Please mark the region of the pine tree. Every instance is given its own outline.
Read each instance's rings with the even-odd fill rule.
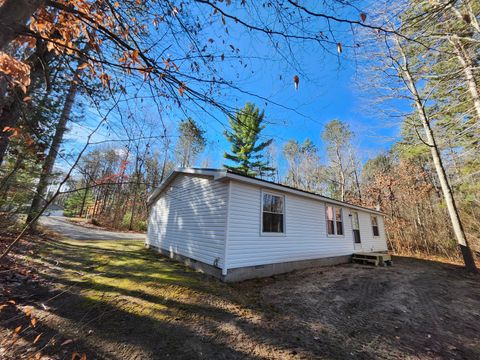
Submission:
[[[229,123],[232,129],[231,132],[225,130],[225,135],[227,139],[231,144],[231,153],[225,153],[224,158],[238,164],[237,166],[228,165],[224,165],[227,169],[251,176],[269,176],[275,169],[269,166],[267,162],[263,160],[263,156],[262,151],[272,143],[273,139],[258,143],[261,131],[267,126],[263,124],[264,116],[264,112],[251,103],[246,103],[245,107],[241,110],[236,112],[235,118],[229,118]]]

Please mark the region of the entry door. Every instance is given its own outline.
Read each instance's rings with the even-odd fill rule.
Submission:
[[[354,249],[357,250],[361,250],[362,248],[360,231],[358,213],[356,212],[351,212],[351,218],[353,235],[354,243]]]

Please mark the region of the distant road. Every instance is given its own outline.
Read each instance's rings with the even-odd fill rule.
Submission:
[[[89,228],[73,224],[67,220],[64,216],[42,216],[40,219],[40,223],[44,226],[66,237],[77,240],[130,240],[128,239],[137,240],[145,240],[146,235],[144,234],[121,232],[109,231],[98,229]]]

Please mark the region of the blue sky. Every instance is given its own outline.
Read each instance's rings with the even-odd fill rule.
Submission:
[[[239,36],[237,45],[241,50],[241,54],[247,57],[256,56],[269,60],[250,60],[243,76],[238,83],[244,90],[268,98],[271,102],[266,104],[263,100],[243,94],[233,93],[226,97],[230,104],[240,108],[248,101],[253,102],[265,111],[268,127],[263,131],[266,138],[273,138],[280,151],[285,141],[292,138],[301,141],[308,137],[319,146],[321,159],[325,162],[324,148],[319,135],[328,121],[338,118],[348,123],[356,136],[354,145],[359,149],[359,159],[363,161],[390,147],[392,143],[398,139],[399,131],[398,124],[392,123],[392,119],[381,118],[379,108],[373,106],[368,94],[359,89],[357,80],[361,71],[358,58],[348,46],[354,41],[347,31],[344,38],[344,51],[339,55],[335,46],[328,53],[311,43],[299,44],[295,47],[295,66],[282,61],[265,39],[256,41],[249,36]],[[207,131],[208,136],[212,143],[204,155],[210,159],[210,166],[220,166],[223,162],[223,150],[229,149],[229,145],[221,134],[221,126],[200,115],[197,119]],[[225,64],[222,68],[226,78],[236,79],[236,69]],[[293,76],[297,74],[301,77],[298,91],[294,90]]]
[[[254,96],[241,93],[227,88],[215,97],[217,101],[240,109],[247,101],[253,102],[265,111],[268,126],[264,131],[265,138],[274,138],[279,153],[287,139],[295,139],[301,142],[308,137],[320,148],[321,161],[325,161],[324,148],[319,135],[328,121],[337,118],[347,122],[356,135],[354,145],[359,149],[359,158],[362,162],[388,148],[398,138],[399,128],[388,119],[380,118],[378,108],[371,106],[369,95],[360,90],[356,81],[359,73],[358,59],[351,50],[355,40],[350,31],[339,27],[334,29],[343,45],[343,52],[338,54],[335,44],[329,46],[326,52],[312,42],[300,42],[293,44],[293,58],[289,57],[284,45],[279,47],[282,54],[276,51],[266,36],[247,32],[239,25],[227,23],[230,29],[228,37],[224,32],[223,26],[219,23],[202,34],[205,38],[212,38],[216,41],[208,46],[213,53],[229,55],[228,44],[232,43],[240,49],[240,55],[245,68],[236,60],[227,60],[216,63],[219,74],[243,90],[260,96],[269,100],[265,101]],[[187,106],[187,114],[199,122],[206,131],[209,144],[203,154],[199,157],[197,165],[201,165],[207,158],[210,167],[222,166],[223,161],[223,152],[230,149],[223,135],[224,125],[228,123],[225,115],[213,110],[216,119],[201,111]],[[86,119],[80,124],[72,125],[65,148],[74,152],[84,141],[89,132],[100,119],[93,108],[86,108]],[[176,126],[179,120],[186,116],[174,107],[162,115],[172,136],[176,135]],[[137,119],[142,120],[142,116],[155,118],[155,108],[152,103],[135,104]],[[117,131],[104,128],[99,131],[94,140],[100,141],[122,137]],[[301,77],[298,91],[294,90],[293,75]],[[111,124],[118,121],[119,115],[112,114]],[[359,16],[355,11],[348,16]],[[226,45],[222,44],[221,39],[227,39]]]

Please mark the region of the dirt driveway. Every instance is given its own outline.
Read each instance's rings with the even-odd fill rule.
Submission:
[[[123,240],[128,239],[145,240],[145,234],[109,231],[101,229],[89,228],[71,223],[63,216],[43,216],[39,219],[41,224],[61,235],[71,239],[82,240],[89,240],[93,239],[102,240]]]
[[[435,262],[396,257],[393,268],[376,268],[351,264],[306,270],[276,277],[230,285],[199,273],[194,272],[144,249],[141,241],[48,241],[38,257],[34,256],[29,260],[37,272],[35,281],[0,272],[2,288],[0,324],[0,359],[33,358],[39,352],[43,359],[70,359],[77,353],[90,359],[480,359],[480,277],[466,274],[461,268]]]

